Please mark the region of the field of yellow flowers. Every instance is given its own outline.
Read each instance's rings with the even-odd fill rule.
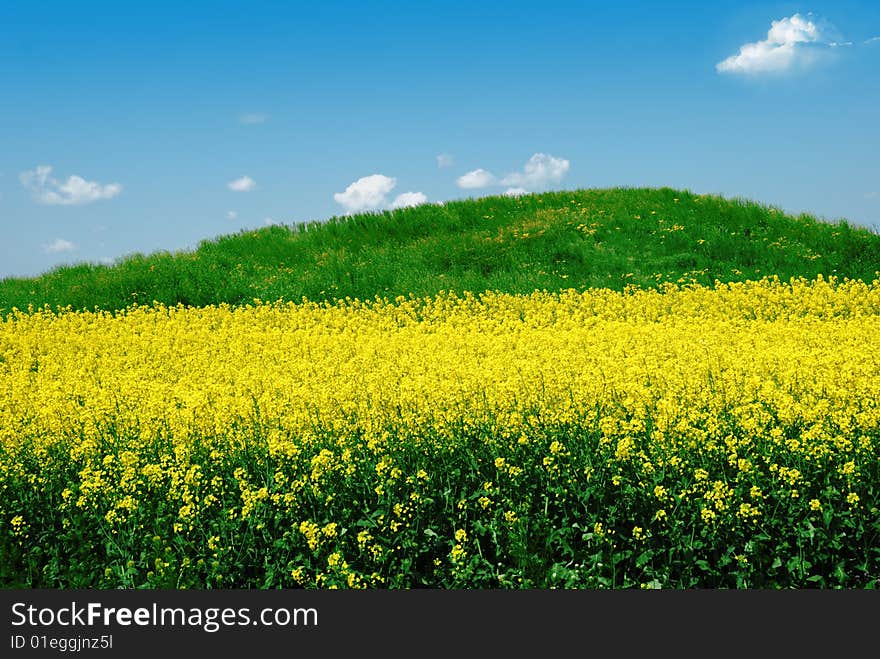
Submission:
[[[113,313],[36,309],[11,312],[0,324],[0,581],[6,587],[612,588],[875,587],[880,579],[880,283],[819,278],[644,289],[537,292],[527,295],[442,293],[433,297],[190,307],[137,306]]]

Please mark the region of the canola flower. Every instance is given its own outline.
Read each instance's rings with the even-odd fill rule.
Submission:
[[[812,584],[870,584],[879,579],[877,554],[864,549],[880,529],[876,500],[880,427],[880,282],[769,279],[708,287],[670,284],[658,290],[536,292],[528,296],[491,293],[313,303],[259,302],[241,308],[137,306],[114,313],[40,309],[13,310],[0,324],[0,546],[7,557],[0,579],[12,585],[148,586],[471,587]]]

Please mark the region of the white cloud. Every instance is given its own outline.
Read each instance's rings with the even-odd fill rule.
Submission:
[[[393,201],[390,206],[391,209],[403,208],[415,206],[423,204],[427,202],[427,196],[421,192],[406,192],[397,196]]]
[[[496,182],[495,176],[489,171],[482,169],[477,169],[469,172],[456,179],[456,183],[459,188],[466,189],[472,189],[488,187]]]
[[[396,209],[414,206],[427,203],[427,196],[421,192],[407,192],[399,194],[390,203],[387,195],[393,190],[397,183],[397,179],[379,174],[375,174],[361,178],[347,186],[344,192],[334,194],[334,200],[345,208],[348,214],[359,212],[387,209]]]
[[[442,153],[436,156],[437,164],[438,168],[448,168],[454,164],[454,158],[451,154],[447,153]]]
[[[111,257],[105,257],[100,257],[98,260],[100,264],[109,266],[114,264],[115,263],[115,259]]]
[[[19,177],[22,185],[32,193],[38,202],[49,205],[76,205],[85,204],[104,199],[110,199],[121,193],[122,185],[118,183],[104,184],[86,180],[74,174],[65,181],[61,182],[51,176],[52,167],[47,165],[39,165],[34,170],[22,172]]]
[[[509,187],[503,194],[506,196],[518,196],[529,193],[528,191],[521,187]]]
[[[268,115],[261,113],[246,113],[241,115],[239,119],[240,123],[247,125],[255,125],[265,123],[268,119]]]
[[[828,32],[832,30],[831,26],[812,20],[812,13],[805,16],[796,14],[771,22],[771,27],[765,40],[744,44],[737,53],[716,64],[716,70],[720,73],[728,73],[752,75],[788,72],[796,68],[807,68],[819,60],[828,51],[823,47],[845,45],[828,39]]]
[[[864,196],[865,199],[873,199],[878,197],[878,192],[876,191],[870,191],[872,192],[865,193]]]
[[[375,174],[361,178],[347,186],[344,192],[334,194],[334,200],[345,208],[348,213],[353,213],[363,211],[375,210],[387,205],[386,195],[396,186],[396,178],[386,176],[379,174]]]
[[[868,44],[878,42],[880,42],[880,36],[874,36],[864,41],[864,44]]]
[[[245,175],[228,183],[227,186],[231,191],[243,192],[252,191],[256,186],[256,182],[250,177]]]
[[[232,220],[233,220],[237,219],[238,215],[239,214],[235,211],[231,210],[226,213],[226,215],[227,219]]]
[[[53,241],[53,242],[43,245],[43,248],[46,253],[51,254],[72,251],[76,249],[76,245],[66,239],[58,238]]]
[[[544,153],[535,153],[524,166],[523,171],[509,174],[501,180],[501,184],[518,188],[523,188],[529,190],[540,189],[560,183],[565,174],[569,171],[570,163],[567,159],[558,158]]]

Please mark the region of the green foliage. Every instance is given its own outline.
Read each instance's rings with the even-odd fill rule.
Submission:
[[[250,440],[232,442],[220,435],[194,443],[186,459],[195,496],[217,498],[189,523],[181,522],[180,501],[169,495],[170,479],[153,482],[124,521],[109,522],[110,500],[77,505],[76,459],[47,461],[54,473],[42,473],[43,488],[15,475],[8,480],[2,501],[7,513],[0,521],[0,587],[53,588],[359,587],[382,588],[877,588],[880,577],[880,517],[873,488],[880,478],[879,461],[867,459],[856,466],[863,473],[857,483],[837,467],[855,454],[850,446],[828,461],[801,462],[796,491],[780,474],[793,457],[783,444],[766,439],[748,445],[748,457],[756,467],[745,472],[731,468],[727,446],[681,447],[680,455],[659,451],[647,436],[634,438],[645,452],[628,461],[615,456],[615,444],[603,441],[597,417],[561,426],[538,421],[518,440],[494,438],[494,424],[460,427],[453,438],[409,433],[392,425],[381,448],[351,436],[344,441],[347,451],[341,457],[339,435],[327,430],[294,459],[271,455],[263,429],[255,425]],[[860,437],[869,455],[880,451],[880,436]],[[3,521],[17,512],[26,517],[26,529],[17,529]],[[742,513],[744,505],[759,500],[764,513],[755,517]],[[172,462],[180,458],[157,442],[157,452]],[[298,505],[292,508],[284,499],[294,490]],[[315,465],[322,460],[328,470],[315,475]],[[106,447],[111,457],[126,447]],[[741,432],[729,418],[727,431]]]
[[[685,190],[616,188],[533,194],[515,198],[498,196],[332,219],[292,226],[273,226],[203,241],[195,251],[130,255],[112,266],[84,264],[59,267],[35,279],[0,279],[0,312],[36,306],[113,309],[157,301],[169,305],[247,304],[253,300],[313,300],[433,295],[442,290],[524,293],[542,289],[606,287],[619,290],[630,284],[651,287],[665,281],[709,284],[778,275],[782,279],[822,275],[871,281],[880,267],[880,235],[844,222],[821,222],[806,214],[794,218],[774,208],[747,201],[695,194]]]

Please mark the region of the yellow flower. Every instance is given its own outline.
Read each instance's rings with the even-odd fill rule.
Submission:
[[[467,552],[460,544],[456,544],[453,548],[450,553],[450,557],[453,562],[458,562],[462,560],[467,554]]]
[[[306,538],[308,546],[311,550],[316,550],[320,543],[320,527],[315,523],[306,520],[301,522],[299,526],[299,530]]]
[[[814,498],[809,501],[809,506],[811,511],[817,511],[821,510],[821,502],[817,499]]]

